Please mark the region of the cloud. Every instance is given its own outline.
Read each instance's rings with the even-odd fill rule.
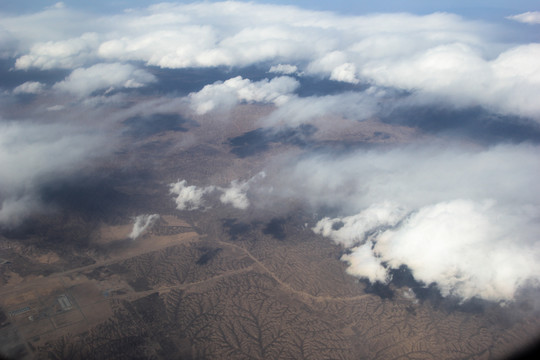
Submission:
[[[54,182],[72,175],[86,166],[90,160],[108,151],[103,136],[97,132],[58,124],[41,124],[20,121],[18,122],[0,122],[0,161],[2,168],[0,175],[0,226],[11,227],[18,225],[24,218],[36,211],[43,211],[47,204],[43,204],[39,193],[41,186]]]
[[[88,68],[80,68],[75,70],[64,80],[55,84],[53,87],[56,90],[68,92],[78,96],[83,97],[91,94],[95,91],[105,89],[110,90],[126,88],[139,88],[156,81],[155,77],[146,71],[127,64],[111,63],[113,64],[100,64],[94,65]]]
[[[423,207],[409,217],[398,227],[385,231],[378,236],[372,251],[382,261],[386,261],[389,267],[396,268],[405,263],[412,271],[415,278],[427,284],[436,282],[443,295],[455,295],[465,299],[475,296],[490,300],[507,300],[513,298],[518,288],[533,280],[538,285],[540,270],[540,249],[536,243],[536,236],[539,226],[535,224],[539,208],[529,210],[523,207],[515,207],[490,201],[478,202],[459,199]]]
[[[138,238],[141,234],[149,228],[153,226],[160,216],[157,214],[144,214],[136,217],[135,220],[132,231],[129,235],[130,238],[134,240]]]
[[[277,64],[279,65],[274,65],[270,67],[269,72],[271,73],[275,73],[279,74],[288,75],[294,74],[298,72],[298,67],[294,65],[286,64]]]
[[[322,218],[312,230],[327,237],[351,251],[341,259],[349,263],[348,273],[374,281],[388,281],[391,269],[406,265],[416,279],[427,284],[436,283],[443,295],[454,295],[466,300],[474,296],[492,300],[511,300],[520,287],[540,282],[539,270],[540,250],[537,239],[540,228],[540,200],[536,176],[540,171],[540,163],[537,157],[540,147],[529,145],[500,145],[482,149],[446,144],[425,144],[384,150],[364,150],[339,156],[321,155],[303,156],[299,159],[286,160],[290,165],[280,164],[268,171],[270,175],[262,189],[251,189],[252,196],[266,198],[265,206],[272,202],[278,203],[284,199],[306,201],[315,210],[322,208],[333,208],[343,215]]]
[[[291,74],[297,72],[352,84],[367,83],[376,87],[385,87],[408,91],[415,102],[445,104],[457,107],[481,106],[495,113],[528,117],[538,120],[540,84],[536,76],[521,76],[525,73],[538,74],[538,43],[524,44],[514,42],[504,45],[502,40],[503,29],[491,24],[467,20],[452,14],[438,13],[420,16],[409,14],[376,14],[360,16],[347,16],[301,9],[297,7],[228,1],[185,4],[161,4],[119,15],[101,16],[83,20],[78,13],[66,8],[53,8],[37,14],[15,17],[2,16],[4,34],[10,34],[19,45],[16,68],[23,69],[34,67],[42,69],[64,68],[75,69],[73,77],[83,77],[92,84],[86,88],[80,83],[71,85],[75,78],[60,84],[55,88],[67,88],[86,94],[97,88],[142,86],[154,80],[145,70],[123,69],[115,81],[90,81],[93,77],[88,76],[93,63],[110,63],[117,67],[131,63],[168,68],[268,65],[273,73]],[[230,83],[214,84],[196,97],[196,111],[201,114],[220,106],[232,106],[238,101],[281,102],[279,95],[242,99],[242,95],[234,92],[235,86],[248,86],[239,78]],[[525,13],[511,18],[533,20],[537,13]],[[37,35],[30,36],[30,29],[48,29]]]
[[[56,3],[51,7],[57,9],[61,9],[65,8],[65,4],[62,2],[58,2]]]
[[[238,209],[244,210],[248,208],[250,204],[247,194],[252,183],[266,177],[265,172],[261,172],[248,180],[241,182],[237,180],[233,180],[228,188],[219,188],[219,190],[223,192],[220,197],[220,201],[224,204],[230,204],[234,207]]]
[[[84,33],[80,37],[65,40],[55,41],[50,41],[34,44],[29,53],[18,58],[15,63],[15,69],[26,70],[32,68],[37,68],[45,70],[59,68],[72,69],[87,64],[96,59],[95,50],[99,43],[98,35],[95,33]]]
[[[290,97],[288,101],[282,104],[274,111],[261,121],[268,125],[273,125],[280,124],[284,122],[290,126],[296,126],[305,123],[311,123],[315,122],[318,126],[332,128],[333,124],[329,123],[316,122],[326,116],[336,116],[358,121],[369,119],[381,111],[381,105],[388,97],[385,91],[381,89],[370,88],[363,92],[344,92],[334,95],[329,95],[302,97]]]
[[[0,25],[0,58],[4,59],[5,58],[9,58],[14,56],[17,52],[17,39],[12,33],[7,31],[4,27]]]
[[[222,189],[223,193],[220,197],[220,201],[225,204],[231,204],[233,207],[244,210],[249,207],[250,203],[247,197],[247,193],[249,186],[247,182],[240,183],[236,181],[232,181],[229,188]]]
[[[11,228],[17,226],[28,217],[36,213],[46,211],[46,205],[43,204],[35,194],[27,194],[17,197],[11,197],[3,199],[0,208],[0,228],[4,227]]]
[[[361,74],[379,85],[407,90],[413,93],[413,98],[422,104],[447,103],[452,107],[463,108],[481,105],[497,113],[518,115],[539,120],[540,106],[536,100],[540,87],[540,65],[535,60],[540,54],[540,44],[530,44],[515,47],[501,53],[493,60],[489,61],[481,57],[477,50],[464,44],[456,43],[436,46],[412,57],[386,62],[385,60],[368,64],[362,68]]]
[[[350,247],[364,241],[367,234],[384,226],[395,226],[407,213],[397,205],[388,202],[374,204],[369,207],[358,214],[341,218],[332,218],[326,217],[319,221],[313,229],[313,231],[327,237],[331,237],[334,241],[347,247]]]
[[[245,210],[250,206],[250,202],[247,196],[247,193],[253,183],[258,181],[266,176],[265,172],[261,172],[246,181],[233,180],[228,187],[219,187],[211,185],[206,187],[186,186],[187,181],[183,180],[176,183],[170,184],[170,193],[176,195],[175,200],[178,210],[195,210],[207,208],[203,197],[216,191],[221,192],[219,200],[224,204],[229,204],[238,209]]]
[[[539,120],[540,75],[540,43],[524,43],[499,25],[469,20],[450,14],[378,14],[351,16],[300,9],[296,7],[228,1],[162,4],[113,15],[85,15],[66,7],[52,7],[38,13],[19,16],[0,14],[0,56],[16,65],[10,76],[25,77],[12,85],[15,89],[2,95],[2,114],[13,114],[19,119],[39,115],[40,124],[23,120],[0,124],[0,201],[0,224],[9,227],[45,207],[40,197],[41,187],[83,169],[93,156],[101,154],[110,136],[92,133],[88,127],[66,126],[64,115],[70,113],[69,121],[118,125],[127,118],[162,113],[200,114],[223,111],[242,103],[273,104],[272,112],[259,120],[269,126],[296,126],[310,121],[320,132],[337,129],[335,139],[346,131],[344,120],[363,120],[383,116],[404,105],[457,109],[479,108],[489,112],[513,117],[489,116],[500,121],[515,121],[516,116]],[[458,144],[438,143],[382,148],[335,155],[305,147],[303,157],[283,159],[268,165],[267,178],[256,181],[233,180],[227,187],[187,185],[185,179],[169,186],[178,210],[206,209],[211,204],[221,203],[241,209],[272,206],[300,198],[315,211],[329,209],[313,230],[344,246],[349,253],[342,258],[350,264],[348,272],[371,280],[388,281],[389,269],[406,264],[418,280],[437,283],[443,293],[465,297],[478,296],[490,299],[508,299],[528,281],[536,281],[538,252],[533,235],[538,234],[538,146],[529,145],[502,145],[485,148],[464,141]],[[303,74],[299,77],[281,76],[257,81],[238,76],[222,82],[197,79],[197,90],[182,98],[173,93],[138,98],[136,103],[120,91],[155,84],[162,78],[185,72],[165,71],[154,67],[169,69],[206,68],[238,74],[248,69],[269,69],[271,74]],[[13,94],[38,93],[22,110],[15,107],[24,101]],[[156,91],[184,88],[185,83],[170,81]],[[315,83],[325,84],[310,97],[302,86]],[[92,96],[83,102],[72,102],[66,93],[82,99]],[[511,249],[513,257],[503,259],[503,249]],[[67,70],[71,73],[62,80],[53,79]],[[516,269],[519,261],[532,265]],[[138,226],[144,227],[147,219],[141,218]]]
[[[288,101],[293,92],[297,89],[299,85],[298,81],[293,78],[284,76],[271,79],[265,79],[255,82],[237,76],[237,77],[229,79],[224,82],[218,82],[206,86],[198,92],[189,94],[188,98],[192,107],[197,114],[201,115],[217,109],[224,110],[231,108],[241,102],[254,103],[273,103],[277,105],[281,105]]]
[[[330,79],[333,80],[351,83],[356,84],[360,82],[356,75],[356,66],[352,63],[345,63],[336,67],[332,70],[330,75]]]
[[[536,154],[539,149],[535,146],[526,144],[518,145],[499,145],[483,149],[476,149],[473,145],[465,146],[458,144],[421,144],[395,147],[384,151],[375,149],[358,151],[337,156],[333,154],[315,154],[297,159],[284,160],[288,165],[275,165],[277,169],[267,172],[269,180],[281,181],[290,194],[304,194],[315,208],[326,205],[341,208],[346,213],[356,213],[372,205],[387,200],[391,202],[406,206],[406,210],[453,199],[459,198],[480,200],[490,198],[498,199],[505,203],[526,204],[530,202],[540,203],[540,196],[532,195],[522,189],[537,189],[534,173],[540,170]]]
[[[515,15],[509,16],[506,18],[516,21],[528,24],[540,24],[540,12],[538,11],[531,11],[527,12]]]
[[[534,233],[538,230],[538,225],[534,224],[539,208],[531,213],[526,209],[498,204],[494,201],[479,202],[459,199],[422,207],[409,215],[381,217],[376,225],[372,220],[369,208],[353,217],[360,220],[351,224],[347,218],[331,220],[344,222],[340,230],[330,231],[328,235],[338,242],[350,247],[351,253],[342,257],[351,266],[346,270],[351,274],[374,281],[386,282],[390,279],[389,268],[397,269],[402,265],[407,265],[415,278],[427,285],[436,283],[443,296],[453,295],[465,299],[477,297],[495,301],[512,299],[520,286],[533,282],[538,283],[540,249],[535,243]],[[370,232],[374,232],[359,246],[351,247],[351,239],[361,239]],[[328,223],[328,219],[323,219],[314,230],[317,231]]]
[[[347,269],[347,273],[358,277],[367,278],[370,282],[374,283],[378,281],[382,283],[387,283],[390,279],[387,268],[382,265],[380,258],[377,257],[372,250],[373,246],[373,242],[369,241],[362,246],[353,249],[353,250],[350,254],[346,254],[342,256],[341,260],[346,261],[350,265]]]
[[[176,205],[177,210],[195,210],[200,209],[204,207],[204,201],[203,196],[215,190],[215,186],[210,186],[202,188],[192,185],[186,186],[187,180],[183,180],[176,183],[170,184],[170,193],[176,195],[175,199]]]
[[[14,88],[13,93],[16,94],[38,94],[42,93],[45,89],[45,84],[39,82],[33,81],[28,81]]]
[[[62,105],[56,104],[58,105],[54,105],[47,107],[47,109],[45,110],[50,111],[60,111],[66,108],[64,107],[66,106]]]

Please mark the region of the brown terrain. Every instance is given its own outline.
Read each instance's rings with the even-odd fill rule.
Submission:
[[[285,211],[268,209],[246,212],[210,200],[206,210],[178,211],[168,191],[168,184],[185,178],[189,184],[226,186],[231,180],[248,178],[261,171],[270,156],[287,152],[301,152],[303,144],[276,137],[259,150],[260,138],[253,145],[247,137],[235,142],[228,140],[258,130],[253,120],[265,114],[267,109],[253,105],[244,107],[229,116],[237,117],[236,126],[228,128],[216,118],[197,119],[206,126],[190,127],[188,131],[167,131],[140,138],[127,138],[115,156],[99,165],[105,173],[132,181],[110,181],[107,186],[87,186],[96,192],[90,199],[66,200],[68,210],[51,215],[36,216],[19,231],[7,232],[0,237],[0,355],[15,359],[395,359],[499,359],[532,342],[540,332],[540,319],[527,302],[506,305],[483,303],[475,307],[432,297],[417,300],[406,285],[392,284],[382,292],[345,273],[346,265],[340,259],[343,249],[310,230],[316,219],[299,205],[292,205]],[[350,143],[369,144],[403,141],[416,134],[412,130],[380,124],[373,120],[345,130]],[[136,240],[128,239],[135,215],[157,213],[161,218]],[[340,134],[316,135],[310,141],[330,147]],[[122,164],[129,164],[129,170],[117,171]],[[183,141],[189,136],[196,138],[196,142]]]

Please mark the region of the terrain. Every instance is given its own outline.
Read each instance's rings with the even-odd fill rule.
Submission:
[[[168,185],[184,178],[191,184],[225,186],[235,179],[247,179],[264,170],[269,158],[286,154],[301,154],[304,148],[341,151],[346,147],[382,146],[424,136],[410,128],[373,119],[321,134],[307,127],[266,132],[255,121],[271,111],[270,106],[243,105],[234,110],[235,126],[227,126],[215,114],[196,121],[161,116],[156,122],[164,126],[149,129],[145,118],[134,118],[124,124],[129,128],[113,157],[96,160],[102,177],[59,185],[64,196],[57,198],[58,188],[46,189],[50,197],[64,206],[54,214],[35,215],[16,230],[4,230],[0,237],[0,355],[15,359],[362,359],[501,359],[532,343],[540,332],[540,316],[528,299],[503,306],[482,301],[464,303],[440,297],[436,291],[416,289],[413,282],[395,280],[388,286],[374,286],[347,274],[341,247],[310,230],[321,216],[300,204],[284,204],[276,209],[260,207],[248,213],[210,199],[203,210],[177,210]],[[134,217],[141,214],[159,214],[159,220],[135,239],[129,239]]]

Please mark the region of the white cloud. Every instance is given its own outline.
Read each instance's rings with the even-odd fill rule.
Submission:
[[[407,213],[397,205],[389,202],[385,202],[372,205],[360,213],[355,215],[332,219],[326,217],[319,221],[313,229],[313,231],[327,237],[331,237],[334,241],[347,247],[350,247],[364,241],[367,234],[383,226],[395,226]]]
[[[262,120],[265,124],[270,125],[282,124],[286,120],[286,124],[293,127],[303,123],[315,123],[317,127],[321,130],[335,129],[336,124],[330,122],[317,120],[323,119],[327,116],[333,116],[345,118],[357,121],[366,120],[374,116],[381,111],[390,109],[392,104],[384,103],[388,97],[384,90],[378,89],[372,87],[363,92],[344,92],[333,95],[312,96],[306,97],[299,97],[295,96],[291,98]],[[384,110],[381,106],[385,106]]]
[[[540,12],[538,11],[530,11],[528,12],[527,12],[507,17],[509,19],[524,23],[531,24],[540,24]]]
[[[454,43],[431,48],[412,57],[389,62],[383,61],[368,63],[361,71],[362,75],[383,86],[394,87],[414,92],[414,97],[425,104],[445,102],[455,107],[463,107],[482,105],[495,112],[506,114],[514,114],[539,119],[540,105],[536,100],[540,91],[540,64],[536,60],[540,54],[540,44],[530,44],[509,49],[490,62],[485,59],[474,49],[464,44]]]
[[[279,65],[274,65],[270,67],[269,72],[272,73],[276,73],[280,74],[289,75],[294,74],[298,72],[298,67],[294,65],[286,64],[277,64]]]
[[[382,266],[381,261],[371,249],[374,245],[370,240],[362,246],[352,249],[351,253],[342,256],[341,260],[345,261],[350,265],[347,269],[347,273],[359,277],[366,278],[373,283],[377,281],[384,283],[390,280],[388,270]]]
[[[293,78],[284,76],[271,79],[272,80],[264,79],[256,82],[252,82],[248,79],[244,79],[240,76],[229,79],[224,82],[218,82],[206,86],[198,92],[189,94],[188,98],[193,109],[200,115],[218,109],[222,110],[230,108],[241,102],[254,103],[254,102],[267,103],[272,103],[279,105],[286,103],[299,85],[298,81]]]
[[[45,88],[45,84],[39,82],[33,81],[28,81],[14,88],[13,93],[16,94],[38,94],[43,92]]]
[[[356,66],[352,63],[345,63],[336,67],[332,70],[330,75],[330,79],[333,80],[351,83],[355,84],[360,83],[356,75]]]
[[[88,68],[80,68],[75,70],[64,80],[55,84],[54,89],[71,93],[81,97],[86,96],[97,90],[107,89],[108,91],[119,88],[135,88],[142,87],[157,80],[154,76],[146,71],[127,64],[111,63],[113,64],[100,64],[94,65]]]
[[[539,227],[534,221],[539,209],[529,209],[504,205],[500,206],[493,201],[476,202],[459,199],[422,207],[408,216],[382,216],[376,225],[370,219],[370,208],[354,216],[360,221],[351,224],[348,217],[332,221],[343,221],[343,228],[322,233],[351,248],[353,236],[358,238],[379,227],[378,231],[373,232],[365,243],[351,249],[351,253],[341,259],[350,263],[347,272],[359,277],[385,282],[390,279],[389,269],[407,265],[416,279],[427,284],[436,283],[444,296],[453,295],[468,299],[475,296],[490,300],[508,300],[513,298],[518,288],[530,281],[540,281],[539,270],[540,247],[534,239]],[[328,220],[324,219],[316,226],[315,231],[327,225]]]
[[[65,40],[55,41],[50,41],[34,44],[29,53],[18,58],[15,64],[15,68],[25,70],[31,68],[47,69],[62,68],[72,69],[86,64],[95,59],[95,49],[99,43],[98,35],[95,33],[85,33],[79,37]]]
[[[341,156],[311,156],[288,160],[291,165],[274,167],[265,185],[274,188],[271,193],[264,189],[250,189],[263,197],[278,204],[285,199],[302,199],[317,209],[321,207],[338,208],[343,216],[321,219],[313,229],[317,233],[327,236],[351,251],[342,259],[349,263],[348,272],[360,277],[382,281],[388,278],[390,268],[399,268],[401,264],[408,266],[416,279],[427,284],[435,282],[444,295],[452,294],[465,299],[475,296],[492,300],[511,300],[520,286],[540,281],[540,244],[537,239],[540,228],[540,193],[536,174],[540,173],[539,147],[530,145],[501,145],[483,149],[469,148],[446,144],[427,144],[384,150],[359,151]]]
[[[277,107],[263,122],[293,126],[316,119],[318,130],[338,126],[328,118],[368,119],[395,105],[398,92],[405,103],[458,107],[481,106],[492,112],[540,118],[540,43],[521,44],[519,39],[507,39],[503,28],[442,13],[420,16],[405,14],[380,14],[355,17],[274,5],[229,1],[186,4],[162,4],[117,15],[84,15],[62,7],[53,7],[39,13],[20,16],[0,15],[0,55],[16,61],[16,71],[31,69],[70,69],[72,74],[53,86],[53,102],[38,109],[78,111],[76,105],[57,98],[64,91],[80,97],[121,89],[136,88],[157,81],[147,66],[169,68],[262,66],[275,74],[301,74],[372,87],[368,90],[307,97],[295,96],[299,81],[285,76],[257,81],[238,77],[209,85],[185,98],[144,100],[128,109],[101,108],[84,118],[103,122],[124,119],[127,113],[186,112],[186,99],[198,114],[227,109],[240,103],[273,103]],[[433,144],[383,150],[363,151],[341,156],[307,155],[287,167],[268,172],[272,190],[262,191],[262,185],[235,179],[228,187],[188,186],[184,179],[169,188],[179,210],[205,209],[208,198],[242,209],[300,197],[315,208],[327,206],[339,209],[339,216],[321,219],[314,231],[334,239],[352,252],[342,258],[350,263],[348,272],[374,280],[386,281],[389,268],[407,264],[419,281],[436,282],[445,294],[453,293],[465,298],[475,295],[491,299],[508,299],[525,281],[537,279],[538,250],[536,243],[540,203],[538,145],[503,145],[481,150],[469,144]],[[59,125],[1,124],[0,139],[0,202],[0,224],[14,224],[43,206],[37,193],[41,184],[81,168],[104,145],[100,138]],[[44,84],[30,80],[16,88],[15,93],[50,91]],[[93,97],[88,103],[103,105],[102,98]],[[510,249],[511,257],[505,258],[504,249]],[[140,218],[139,230],[148,222]],[[49,122],[53,114],[42,113]]]
[[[130,238],[134,240],[138,238],[141,234],[149,228],[154,225],[154,223],[161,217],[157,214],[144,214],[136,217],[135,220],[132,231],[129,235]]]
[[[60,111],[66,108],[64,107],[66,106],[62,105],[56,104],[58,105],[54,105],[47,107],[47,109],[45,110],[50,111]]]
[[[247,196],[247,192],[249,188],[248,182],[240,183],[237,181],[232,181],[229,188],[225,188],[221,189],[223,193],[220,197],[220,201],[225,204],[231,204],[233,207],[244,210],[248,208],[250,204],[249,200]]]
[[[52,6],[51,7],[51,8],[56,9],[62,9],[66,7],[64,3],[62,2],[58,2],[56,3]]]
[[[315,207],[326,205],[342,208],[346,213],[356,213],[373,205],[387,200],[405,207],[407,210],[458,198],[478,200],[493,198],[505,203],[526,204],[531,202],[540,204],[540,195],[528,193],[521,189],[536,189],[538,185],[534,175],[540,168],[537,155],[538,147],[530,145],[500,145],[482,150],[476,150],[472,147],[447,144],[422,144],[399,147],[383,151],[377,150],[359,151],[337,157],[330,155],[315,155],[303,158],[299,161],[291,159],[292,164],[279,171],[268,172],[270,178],[280,179],[286,189],[290,189],[292,194],[317,194],[317,196],[306,196]]]
[[[44,209],[45,205],[40,202],[39,189],[42,184],[48,184],[78,171],[88,164],[89,160],[104,153],[108,148],[103,137],[95,132],[54,124],[38,124],[27,122],[1,122],[0,127],[0,161],[2,168],[0,175],[0,226],[14,227],[27,216],[32,213]]]
[[[247,196],[247,193],[252,183],[266,177],[265,172],[261,172],[256,175],[248,180],[244,181],[233,180],[228,188],[219,188],[219,190],[223,192],[220,197],[220,201],[224,204],[230,204],[234,207],[238,209],[245,210],[250,206],[250,202]]]
[[[33,53],[33,47],[48,43],[54,44],[69,43],[70,38],[74,40],[86,34],[91,34],[106,33],[113,29],[109,26],[109,22],[114,23],[114,20],[110,21],[102,21],[102,19],[84,12],[79,12],[69,8],[49,7],[43,11],[35,13],[26,13],[22,15],[9,15],[5,13],[0,14],[0,22],[7,33],[11,35],[13,40],[17,40],[14,45],[13,52],[18,57],[26,55],[30,55],[32,58],[40,52]],[[71,56],[78,57],[76,53],[72,51]],[[95,42],[92,46],[97,46]],[[60,53],[61,56],[66,53]]]
[[[456,15],[441,13],[419,16],[408,14],[376,14],[361,16],[345,16],[332,13],[303,10],[295,7],[229,1],[186,4],[162,4],[113,16],[101,16],[82,20],[80,14],[68,9],[52,9],[30,16],[8,17],[4,15],[1,20],[7,34],[19,43],[17,68],[75,68],[105,61],[116,63],[135,62],[167,68],[267,65],[277,73],[291,73],[296,65],[296,71],[349,83],[368,83],[377,87],[391,87],[412,92],[416,101],[444,103],[459,107],[481,106],[498,113],[531,117],[538,120],[540,85],[535,77],[522,77],[523,72],[538,74],[536,44],[521,44],[510,41],[508,45],[503,44],[502,29],[490,24],[466,20]],[[525,13],[512,18],[534,21],[537,13]],[[215,106],[207,100],[196,110],[202,113]],[[234,95],[222,95],[222,104],[233,104]],[[132,80],[137,86],[148,81]],[[504,73],[500,72],[501,61],[505,66]]]
[[[143,61],[150,65],[158,66],[164,68],[182,68],[196,66],[228,65],[227,54],[213,50],[216,42],[216,31],[211,26],[201,25],[185,25],[178,29],[159,29],[163,26],[155,25],[146,32],[134,38],[126,33],[123,37],[107,41],[101,44],[97,51],[102,58],[114,61]]]
[[[421,208],[397,228],[385,231],[378,236],[373,251],[382,261],[386,261],[390,267],[396,268],[405,263],[412,271],[415,278],[427,284],[436,282],[443,295],[453,294],[465,299],[475,296],[491,300],[511,300],[519,287],[532,280],[538,282],[540,278],[540,250],[534,234],[539,230],[539,225],[535,223],[539,208],[534,209],[531,214],[524,208],[497,204],[493,201],[477,202],[466,200],[453,200],[448,202],[439,203]]]
[[[250,202],[247,196],[247,193],[253,183],[267,176],[263,171],[259,173],[246,181],[233,180],[228,187],[220,187],[212,186],[200,187],[192,185],[186,187],[187,181],[183,180],[176,183],[170,184],[170,193],[175,195],[175,201],[179,210],[195,210],[207,208],[205,204],[204,197],[216,191],[221,192],[220,199],[221,203],[225,204],[229,204],[238,209],[245,210],[250,206]]]
[[[170,193],[175,195],[176,208],[179,210],[196,210],[204,207],[204,201],[203,196],[215,190],[214,186],[203,187],[199,187],[192,185],[186,187],[187,181],[183,180],[176,183],[170,184]]]

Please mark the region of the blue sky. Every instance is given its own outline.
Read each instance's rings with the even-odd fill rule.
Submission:
[[[402,0],[359,1],[339,0],[329,1],[297,0],[271,0],[267,1],[253,1],[257,3],[270,3],[284,5],[295,5],[306,9],[334,11],[345,14],[357,14],[377,12],[409,12],[417,14],[425,14],[440,11],[456,13],[464,16],[476,18],[497,19],[520,12],[540,10],[539,2],[534,0],[524,0],[514,1],[498,0],[456,1]],[[101,0],[93,1],[65,0],[64,3],[70,7],[89,11],[106,13],[111,12],[117,12],[127,8],[142,7],[163,1],[147,0]],[[54,4],[56,1],[30,0],[4,0],[0,6],[0,10],[19,13],[24,12],[33,12]],[[171,1],[178,3],[189,3],[194,1]]]

